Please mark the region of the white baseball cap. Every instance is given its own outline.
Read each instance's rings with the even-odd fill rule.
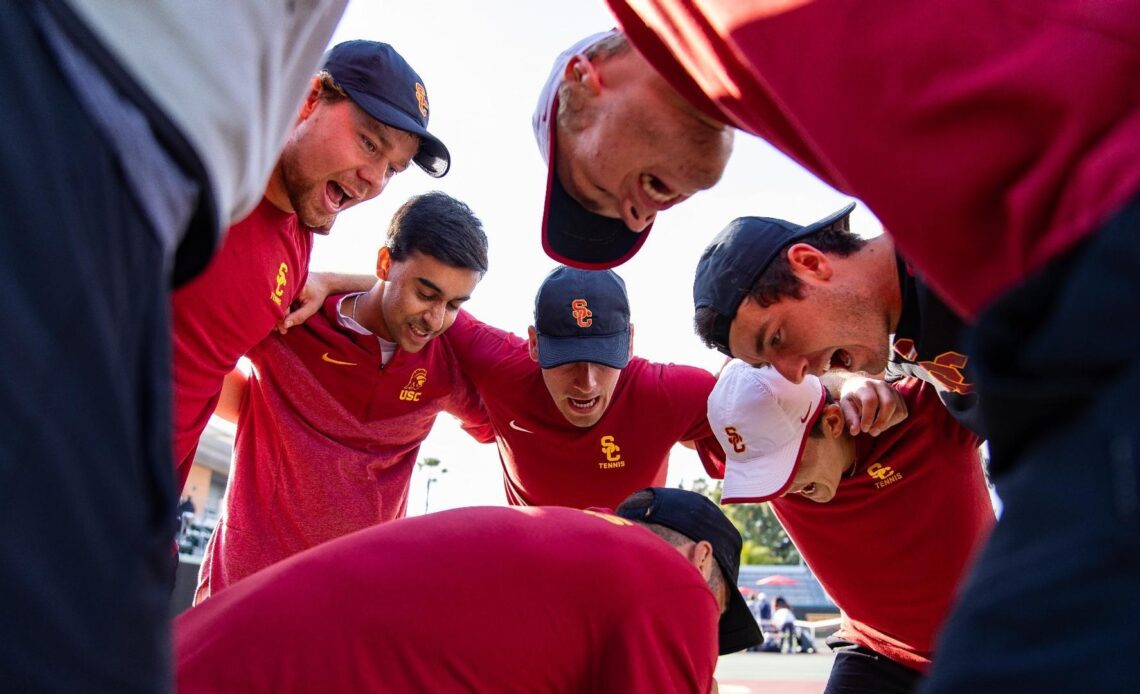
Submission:
[[[793,384],[772,367],[755,368],[739,360],[732,360],[723,370],[708,399],[708,422],[726,454],[726,468],[721,503],[758,503],[780,496],[790,485],[798,468],[809,432],[822,411],[826,400],[824,388],[818,377],[807,375],[800,384]]]

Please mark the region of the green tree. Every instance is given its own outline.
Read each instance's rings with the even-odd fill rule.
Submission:
[[[741,534],[743,541],[742,564],[801,564],[801,556],[771,510],[769,503],[749,504],[731,504],[720,507]],[[722,492],[722,484],[719,480],[713,486],[705,479],[698,478],[691,486],[691,490],[703,494],[719,504]]]

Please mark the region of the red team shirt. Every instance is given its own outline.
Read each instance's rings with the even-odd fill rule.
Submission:
[[[665,484],[670,449],[680,441],[693,441],[708,475],[723,478],[724,455],[707,422],[707,400],[716,378],[700,368],[653,363],[634,356],[622,371],[606,412],[592,428],[579,428],[568,422],[556,407],[542,379],[540,366],[530,358],[527,340],[485,324],[463,311],[443,337],[468,378],[475,384],[493,428],[503,466],[506,495],[511,505],[556,505],[584,508],[594,506],[615,507],[636,490]]]
[[[446,410],[468,422],[486,424],[476,395],[462,377],[449,347],[436,338],[414,355],[398,349],[386,365],[381,366],[381,348],[376,336],[360,334],[339,325],[337,307],[340,296],[334,296],[307,322],[284,335],[272,334],[247,354],[255,368],[241,403],[233,460],[223,514],[207,546],[200,574],[197,601],[254,572],[322,542],[405,515],[409,481],[420,446],[441,410]]]
[[[179,616],[175,622],[177,689],[182,693],[234,691],[319,692],[709,692],[718,651],[718,608],[699,572],[677,550],[645,529],[613,516],[562,508],[498,508],[459,509],[406,519],[361,531],[275,565]]]
[[[1140,103],[1140,6],[1133,0],[1057,0],[1046,4],[989,0],[824,0],[813,2],[714,0],[607,0],[626,34],[657,70],[690,101],[722,121],[761,136],[838,189],[863,199],[889,230],[900,250],[953,306],[968,317],[1094,231],[1140,191]]]
[[[173,381],[175,398],[174,455],[181,489],[190,470],[200,436],[216,406],[225,376],[232,371],[241,357],[273,330],[306,281],[313,233],[299,224],[296,214],[282,212],[263,197],[257,208],[228,231],[221,249],[203,273],[173,293]]]
[[[824,588],[844,611],[840,636],[921,672],[929,667],[938,630],[948,614],[959,585],[977,549],[981,546],[995,521],[978,452],[979,439],[955,420],[942,404],[934,387],[913,378],[894,384],[908,405],[909,418],[875,438],[864,434],[857,439],[855,475],[843,478],[832,501],[823,505],[793,494],[770,502],[774,512]]]

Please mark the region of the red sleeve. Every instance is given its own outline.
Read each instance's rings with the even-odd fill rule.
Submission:
[[[460,420],[462,429],[480,443],[493,443],[496,439],[494,428],[475,385],[449,348],[448,343],[442,346],[449,351],[448,357],[452,362],[451,367],[453,383],[451,393],[443,405],[443,409]]]
[[[678,440],[693,443],[707,474],[714,479],[724,479],[725,455],[719,443],[713,434],[707,420],[707,400],[716,382],[716,377],[703,369],[691,366],[670,364],[662,365],[655,364],[654,367],[660,369],[660,387],[662,401],[668,403],[668,410],[677,426],[683,432]]]
[[[492,385],[490,379],[502,377],[505,369],[512,363],[529,362],[529,349],[527,340],[508,332],[481,322],[465,310],[460,310],[455,322],[441,337],[448,344],[461,371],[480,389]]]

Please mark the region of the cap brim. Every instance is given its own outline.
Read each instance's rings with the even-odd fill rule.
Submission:
[[[558,337],[541,334],[537,335],[539,364],[541,368],[552,368],[572,362],[589,362],[601,364],[616,369],[623,369],[628,364],[629,358],[630,335],[628,330],[612,335],[601,335]]]
[[[768,454],[745,460],[730,459],[726,461],[721,503],[761,503],[781,496],[791,484],[802,460],[802,454],[811,430],[822,413],[826,398],[821,385],[820,394],[812,413],[806,421],[801,437],[789,441],[779,449]]]
[[[737,652],[761,643],[763,639],[762,633],[743,596],[736,585],[732,585],[728,588],[729,596],[727,611],[719,619],[719,654],[723,655]]]
[[[543,247],[548,256],[562,264],[586,270],[601,270],[618,266],[633,257],[645,242],[652,228],[652,224],[640,232],[631,231],[622,220],[599,215],[587,209],[567,193],[556,173],[555,119],[551,117],[550,148],[546,199],[542,227]]]
[[[359,91],[352,87],[341,85],[353,101],[370,116],[385,124],[398,129],[415,134],[421,138],[421,145],[412,160],[431,177],[440,178],[448,173],[450,166],[450,153],[443,143],[400,109],[379,98]]]

